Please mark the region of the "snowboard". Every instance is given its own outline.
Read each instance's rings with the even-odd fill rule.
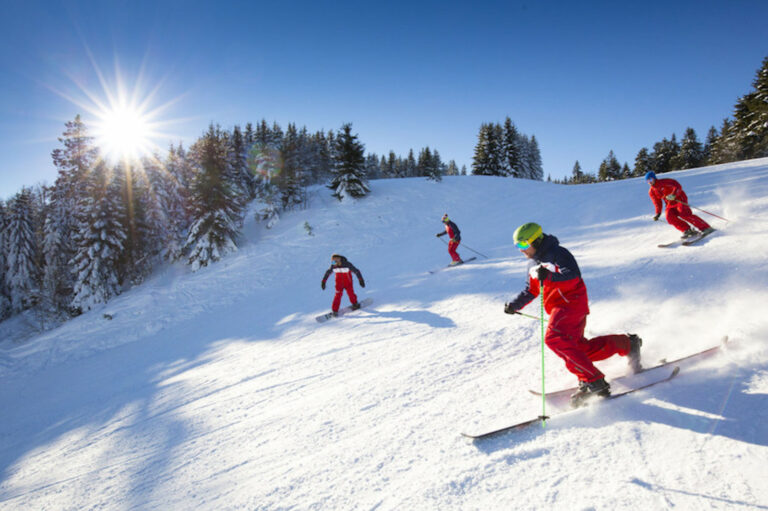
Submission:
[[[331,311],[327,313],[316,317],[316,320],[321,323],[325,322],[334,317]],[[354,310],[351,305],[344,307],[339,309],[336,317],[342,316]],[[373,302],[372,298],[366,298],[363,300],[358,302],[361,308],[371,305]]]
[[[674,378],[678,374],[680,370],[679,366],[675,366],[671,372],[664,377],[639,386],[630,388],[626,390],[612,394],[604,398],[596,397],[578,408],[568,410],[548,416],[539,416],[499,428],[475,433],[461,433],[462,436],[476,441],[485,439],[508,433],[514,431],[518,431],[540,423],[543,421],[551,420],[563,416],[572,414],[578,411],[582,408],[604,403],[656,385],[660,383],[667,382]]]
[[[661,359],[655,366],[643,367],[639,372],[627,374],[610,379],[610,382],[620,383],[625,380],[639,374],[666,366],[679,363],[697,357],[704,357],[715,353],[726,346],[728,342],[728,336],[724,336],[718,345],[672,360]],[[546,393],[547,399],[559,399],[565,396],[569,396],[579,388],[577,386]],[[543,394],[539,391],[531,389],[528,391],[534,395],[539,396]]]
[[[443,270],[455,267],[460,266],[471,261],[476,260],[476,256],[471,257],[466,259],[463,259],[463,262],[459,264],[455,265],[449,264],[443,267],[434,270],[430,270],[429,273],[432,274],[436,273]]]

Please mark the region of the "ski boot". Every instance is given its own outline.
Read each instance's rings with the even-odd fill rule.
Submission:
[[[353,310],[357,310],[361,308],[361,306],[359,302],[357,302],[353,304],[352,303],[351,308]]]
[[[588,382],[580,381],[578,390],[570,396],[570,404],[572,408],[577,408],[584,405],[590,399],[596,396],[603,397],[608,397],[610,394],[610,386],[603,377],[592,382]]]
[[[642,367],[640,358],[640,349],[642,345],[642,339],[638,335],[634,334],[628,334],[630,342],[630,350],[628,354],[628,364],[632,373],[635,374],[642,371]]]
[[[698,235],[699,233],[696,229],[690,228],[683,232],[682,237],[680,238],[685,239]]]

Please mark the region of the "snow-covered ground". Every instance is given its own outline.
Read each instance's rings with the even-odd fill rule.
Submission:
[[[692,204],[731,220],[729,224],[702,213],[720,231],[697,246],[660,249],[656,244],[674,240],[678,232],[662,221],[656,223],[643,179],[577,186],[484,177],[455,177],[436,183],[418,179],[373,181],[371,195],[362,201],[338,203],[319,187],[308,210],[287,214],[271,231],[249,222],[240,252],[194,274],[181,265],[170,267],[104,306],[23,343],[0,340],[0,509],[399,509],[767,509],[768,493],[768,158],[670,174],[681,181]],[[586,335],[634,331],[643,337],[645,361],[678,357],[716,344],[726,334],[732,342],[727,352],[687,363],[674,381],[522,431],[476,443],[459,436],[461,431],[482,429],[539,415],[542,403],[526,390],[541,387],[539,325],[534,320],[503,314],[503,304],[523,287],[525,260],[512,244],[513,229],[528,220],[540,223],[577,257],[592,301]],[[361,269],[368,286],[357,294],[376,300],[371,307],[319,326],[313,317],[330,309],[332,285],[322,292],[319,283],[333,252],[342,253]],[[445,244],[435,237],[446,211],[463,231],[462,256],[483,253],[475,262],[431,275],[427,272],[449,262]],[[576,383],[558,358],[546,352],[546,386],[552,390]],[[598,364],[609,377],[624,373],[626,360],[616,357]],[[538,301],[525,311],[537,315]]]

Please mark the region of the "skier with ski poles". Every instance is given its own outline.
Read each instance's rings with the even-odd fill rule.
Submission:
[[[448,251],[452,259],[451,266],[461,264],[464,262],[457,253],[457,249],[461,241],[461,236],[460,231],[456,224],[452,221],[451,221],[446,213],[442,216],[442,221],[445,227],[445,231],[435,234],[438,237],[448,234],[450,240],[448,244]]]
[[[649,195],[655,207],[654,221],[658,221],[662,210],[662,200],[666,205],[666,219],[668,223],[680,231],[683,239],[689,238],[697,235],[703,237],[712,233],[715,229],[702,219],[694,214],[689,206],[687,197],[678,181],[670,178],[658,179],[653,171],[646,173],[645,178],[649,185]]]
[[[359,269],[350,262],[344,256],[334,253],[331,259],[331,265],[325,273],[321,283],[321,288],[324,290],[326,286],[326,282],[332,271],[335,276],[335,293],[332,305],[332,314],[335,318],[338,312],[343,292],[346,291],[352,305],[352,309],[356,310],[360,308],[357,297],[354,291],[353,284],[352,273],[356,274],[361,287],[365,288],[365,282]]]
[[[606,359],[615,354],[627,357],[631,372],[641,371],[640,356],[641,338],[635,334],[623,334],[605,335],[589,339],[583,337],[589,312],[587,291],[575,258],[567,249],[561,246],[555,236],[543,233],[541,226],[535,223],[526,223],[517,228],[514,234],[514,241],[519,250],[529,259],[526,286],[514,300],[505,304],[504,313],[516,314],[539,295],[541,282],[543,285],[543,306],[550,319],[544,338],[545,344],[565,362],[566,368],[578,378],[579,388],[571,397],[571,406],[580,407],[590,396],[610,396],[610,386],[602,372],[596,368],[593,362]]]

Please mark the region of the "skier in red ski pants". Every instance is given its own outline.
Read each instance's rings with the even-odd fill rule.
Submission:
[[[682,238],[688,238],[698,234],[707,235],[715,231],[708,223],[693,213],[691,209],[687,203],[688,199],[679,182],[669,178],[658,179],[655,173],[651,171],[646,174],[646,180],[649,185],[649,195],[654,205],[655,210],[654,221],[658,221],[662,210],[662,205],[666,203],[666,218],[669,224],[674,227],[682,233]]]
[[[357,275],[361,287],[365,288],[365,283],[361,273],[356,267],[343,256],[338,254],[333,254],[330,267],[325,273],[321,283],[321,288],[324,290],[326,286],[326,282],[332,271],[335,276],[335,293],[332,305],[332,313],[336,314],[339,309],[342,296],[344,291],[346,291],[352,305],[353,309],[359,308],[358,300],[353,287],[352,273]]]
[[[525,289],[511,302],[505,304],[505,313],[515,314],[539,295],[543,284],[543,306],[550,317],[544,340],[545,344],[565,362],[566,368],[578,378],[579,390],[571,396],[571,406],[579,406],[591,396],[610,396],[610,385],[605,381],[604,374],[592,363],[616,355],[628,357],[630,369],[634,372],[640,371],[640,348],[643,342],[636,334],[622,334],[606,335],[588,339],[584,337],[587,316],[589,312],[587,291],[574,256],[561,245],[555,236],[543,233],[541,227],[533,222],[519,226],[514,235],[514,242],[529,260],[528,273]]]

